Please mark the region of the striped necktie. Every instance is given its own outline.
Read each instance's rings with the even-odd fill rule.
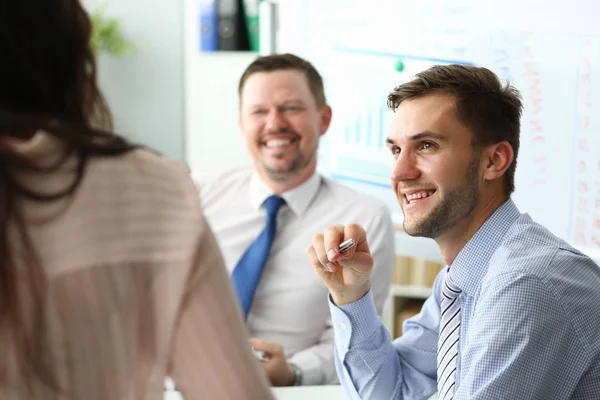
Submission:
[[[458,354],[461,314],[459,297],[461,290],[451,280],[448,267],[446,272],[444,284],[442,291],[440,331],[439,335],[437,361],[438,392],[439,400],[448,400],[453,399],[455,390],[455,377]]]

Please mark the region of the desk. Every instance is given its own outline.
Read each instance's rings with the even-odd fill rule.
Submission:
[[[276,400],[304,400],[308,399],[313,400],[346,400],[346,398],[342,388],[338,385],[332,385],[328,386],[311,386],[289,387],[281,387],[272,389],[274,396]],[[163,400],[184,400],[179,393],[175,391],[171,391],[169,392],[165,392]],[[434,394],[429,400],[437,400],[437,394]]]
[[[341,386],[337,385],[333,386],[312,386],[290,387],[272,388],[276,400],[308,400],[306,399],[315,400],[347,400]],[[428,400],[438,400],[437,392]]]
[[[315,400],[346,400],[342,387],[338,385],[332,385],[328,386],[310,386],[288,387],[273,388],[273,394],[277,400],[308,400],[306,399]]]
[[[343,390],[339,385],[333,385],[329,386],[312,386],[286,387],[274,388],[272,389],[275,399],[280,400],[346,400]],[[164,394],[163,400],[183,400],[182,396],[177,391],[169,391]]]

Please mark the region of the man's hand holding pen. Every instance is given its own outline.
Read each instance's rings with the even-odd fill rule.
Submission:
[[[333,302],[338,306],[356,301],[364,296],[370,290],[370,278],[374,262],[368,246],[365,230],[359,225],[355,224],[348,225],[337,225],[327,228],[323,233],[314,236],[312,244],[307,247],[306,255],[321,280],[329,289]],[[344,251],[340,251],[340,245],[352,238],[356,241],[354,245]]]

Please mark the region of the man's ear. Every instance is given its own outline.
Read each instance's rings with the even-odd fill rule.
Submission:
[[[484,151],[485,168],[483,178],[487,181],[492,181],[500,178],[505,174],[507,169],[512,165],[514,158],[514,153],[511,145],[506,140],[487,147]]]
[[[325,105],[325,106],[321,112],[321,128],[320,135],[321,135],[325,134],[329,127],[332,119],[332,110],[330,106],[329,105]]]

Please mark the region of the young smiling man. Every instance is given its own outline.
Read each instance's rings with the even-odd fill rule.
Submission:
[[[336,382],[333,354],[333,331],[326,301],[328,291],[318,280],[304,256],[304,250],[314,233],[338,222],[363,224],[374,232],[370,242],[375,263],[372,288],[377,313],[381,313],[388,291],[395,258],[393,226],[389,209],[378,200],[350,189],[320,175],[316,170],[319,139],[328,129],[333,113],[326,101],[321,76],[309,62],[290,54],[277,54],[258,58],[247,67],[239,82],[240,109],[239,123],[248,151],[254,161],[254,166],[228,171],[200,184],[200,194],[204,211],[217,239],[240,300],[253,347],[266,353],[269,359],[261,362],[273,385],[317,385]],[[270,243],[259,257],[253,243]]]
[[[391,177],[392,185],[404,214],[404,228],[410,235],[434,238],[448,266],[436,279],[432,293],[419,314],[405,323],[403,336],[392,341],[374,312],[371,291],[372,257],[365,235],[375,233],[358,225],[334,226],[315,236],[306,253],[315,270],[330,291],[330,307],[335,333],[336,369],[348,396],[353,399],[426,399],[437,390],[439,399],[600,399],[600,268],[588,258],[518,211],[510,196],[513,191],[522,107],[519,91],[509,86],[502,86],[496,75],[485,68],[450,65],[434,67],[417,75],[415,79],[396,88],[388,97],[388,103],[395,113],[391,134],[387,141],[394,161]],[[357,239],[357,246],[342,255],[335,251],[340,242],[350,237]]]

